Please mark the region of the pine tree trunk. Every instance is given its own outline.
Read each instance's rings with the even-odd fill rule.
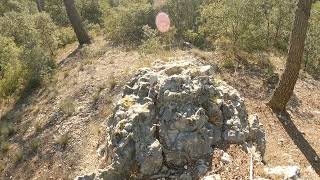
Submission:
[[[44,0],[36,0],[38,11],[40,12],[44,11],[45,4]]]
[[[64,0],[65,7],[70,21],[75,32],[80,45],[86,44],[90,44],[91,42],[90,38],[81,21],[81,19],[75,6],[74,0]]]
[[[306,36],[309,18],[312,4],[312,0],[299,0],[297,9],[295,13],[295,19],[292,31],[291,38],[286,66],[284,73],[282,74],[280,82],[268,104],[273,110],[278,111],[286,111],[286,106],[288,102],[293,94],[294,87],[297,81],[301,67],[303,58],[303,54]]]

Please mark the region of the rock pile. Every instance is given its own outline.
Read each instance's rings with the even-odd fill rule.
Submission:
[[[91,179],[105,179],[109,180],[125,179],[131,176],[137,179],[161,178],[165,177],[169,178],[180,177],[180,179],[190,179],[204,175],[209,167],[208,160],[212,152],[212,147],[222,142],[231,143],[243,143],[248,140],[255,140],[255,134],[261,130],[256,118],[250,124],[244,103],[237,90],[223,82],[215,79],[214,70],[210,65],[203,65],[192,60],[178,61],[167,63],[158,63],[152,68],[142,68],[124,88],[122,97],[116,105],[114,113],[107,123],[107,143],[105,153],[110,162],[110,166],[96,174],[87,177]],[[77,179],[90,179],[83,176]]]

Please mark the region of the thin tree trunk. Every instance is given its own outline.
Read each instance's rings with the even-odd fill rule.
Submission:
[[[292,31],[291,38],[286,66],[284,73],[282,74],[280,82],[268,104],[273,110],[278,111],[285,111],[288,102],[293,94],[294,87],[297,81],[301,67],[304,48],[309,18],[312,4],[312,0],[299,0],[297,9],[295,15],[295,19]]]
[[[76,9],[75,5],[74,0],[64,0],[65,7],[69,18],[80,45],[86,44],[90,44],[91,42],[90,38],[82,23],[81,19],[77,10]]]
[[[43,0],[36,0],[37,6],[38,11],[40,12],[44,11],[45,5],[45,1]]]

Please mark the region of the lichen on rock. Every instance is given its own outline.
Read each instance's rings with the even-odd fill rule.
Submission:
[[[113,114],[107,122],[107,143],[106,155],[110,160],[110,166],[96,175],[94,179],[124,179],[129,177],[133,174],[143,179],[159,174],[164,168],[178,170],[191,163],[206,161],[213,151],[212,147],[222,142],[231,143],[243,143],[251,137],[250,132],[257,133],[257,129],[250,131],[247,112],[243,100],[237,90],[223,82],[216,82],[213,68],[209,65],[204,65],[192,59],[167,63],[158,62],[153,68],[143,68],[130,80],[124,88],[122,98],[117,103]],[[194,168],[202,174],[205,168]],[[191,176],[197,176],[196,172]]]

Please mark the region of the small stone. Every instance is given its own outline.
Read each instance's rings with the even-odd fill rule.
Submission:
[[[184,169],[186,169],[187,171],[188,167],[187,164],[186,166],[185,164]]]
[[[277,167],[265,168],[265,172],[270,175],[276,175],[283,176],[283,179],[298,179],[300,176],[300,168],[297,166],[275,166]]]
[[[202,178],[201,180],[221,180],[221,176],[219,174],[215,174],[213,175],[209,175]]]
[[[221,161],[224,163],[230,163],[232,160],[231,156],[227,153],[225,152],[224,152],[221,158]]]

